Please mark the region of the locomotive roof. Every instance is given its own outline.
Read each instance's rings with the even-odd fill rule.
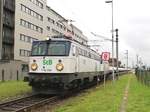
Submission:
[[[53,37],[46,39],[48,40],[35,40],[38,41],[44,42],[48,41],[52,41],[50,40],[55,41],[70,41],[70,42],[78,44],[85,47],[86,48],[92,51],[93,53],[94,51],[97,55],[99,53],[89,47],[88,45],[83,44],[83,42],[78,42],[80,41],[75,40],[71,37],[69,37],[64,35],[60,35],[58,36],[51,36]]]

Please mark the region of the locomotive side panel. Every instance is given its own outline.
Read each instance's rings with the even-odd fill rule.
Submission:
[[[79,67],[79,72],[93,72],[100,71],[100,62],[96,60],[88,58],[83,56],[79,56],[78,59],[79,57],[79,65],[78,63]]]

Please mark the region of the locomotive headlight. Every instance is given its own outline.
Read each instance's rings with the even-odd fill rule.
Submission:
[[[62,63],[58,63],[56,66],[56,68],[58,71],[62,71],[64,68],[64,67]]]
[[[38,65],[36,63],[32,63],[31,66],[31,68],[34,72],[38,67]]]

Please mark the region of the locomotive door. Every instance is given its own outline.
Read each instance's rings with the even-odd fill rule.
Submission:
[[[78,48],[74,46],[73,47],[73,55],[75,58],[75,72],[77,73],[79,68],[78,65],[79,60],[78,55],[79,55],[78,52]]]
[[[76,72],[79,72],[79,50],[77,46],[76,49]]]

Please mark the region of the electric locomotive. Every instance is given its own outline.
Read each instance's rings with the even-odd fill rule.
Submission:
[[[68,36],[61,35],[63,36],[56,36],[47,40],[39,41],[34,41],[32,45],[31,55],[29,58],[29,85],[31,85],[34,92],[38,93],[51,94],[62,94],[68,91],[76,88],[80,88],[85,86],[89,83],[95,82],[102,77],[103,74],[101,68],[101,64],[102,62],[100,57],[98,53],[88,47],[88,46],[76,41],[71,38],[66,37]]]

